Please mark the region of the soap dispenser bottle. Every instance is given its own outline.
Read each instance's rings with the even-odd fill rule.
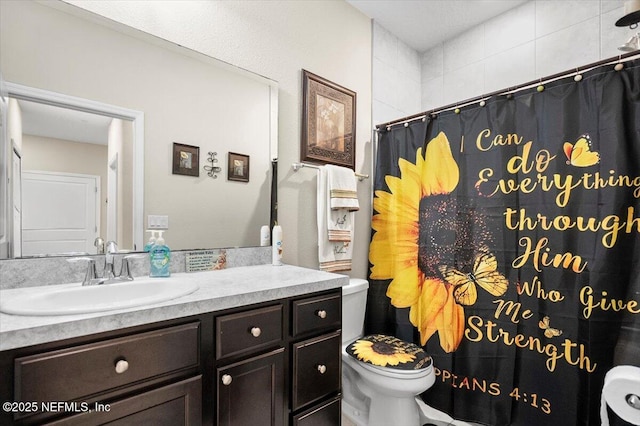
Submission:
[[[151,236],[148,241],[146,245],[145,243],[144,250],[145,252],[149,252],[150,250],[156,242],[156,231],[154,230],[148,230],[145,232],[150,233],[151,233]]]
[[[159,235],[154,244],[150,249],[149,253],[150,259],[150,277],[170,277],[170,259],[171,255],[170,248],[165,243],[162,233],[164,231],[158,231]]]

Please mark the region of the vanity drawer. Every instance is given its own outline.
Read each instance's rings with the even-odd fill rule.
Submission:
[[[340,330],[336,332],[324,335],[293,344],[292,405],[293,410],[315,401],[333,392],[339,392],[341,381],[341,335]]]
[[[255,309],[234,314],[224,315],[216,318],[216,358],[219,359],[234,355],[255,351],[280,344],[283,338],[283,308],[281,304],[273,306]]]
[[[293,417],[292,426],[333,426],[341,424],[341,396],[336,396],[323,404],[314,407],[294,416]]]
[[[334,328],[340,328],[341,322],[341,292],[332,294],[297,300],[292,302],[292,312],[293,320],[292,333],[294,337],[302,335],[306,333]]]
[[[199,347],[199,336],[200,324],[197,322],[128,336],[15,359],[15,397],[17,401],[72,401],[85,400],[114,389],[191,369],[196,371],[200,364]]]

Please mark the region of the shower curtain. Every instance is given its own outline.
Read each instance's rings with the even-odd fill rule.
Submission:
[[[579,82],[570,77],[435,116],[379,130],[370,251],[369,292],[366,327],[369,333],[387,333],[421,345],[432,356],[436,374],[436,384],[421,396],[427,404],[458,419],[495,426],[518,425],[600,425],[600,396],[606,372],[616,364],[640,364],[640,163],[640,61],[628,61],[620,72],[607,65],[586,72]]]

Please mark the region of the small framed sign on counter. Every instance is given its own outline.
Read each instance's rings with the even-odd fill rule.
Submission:
[[[226,269],[226,250],[203,250],[199,251],[190,252],[186,254],[186,272],[198,272]]]

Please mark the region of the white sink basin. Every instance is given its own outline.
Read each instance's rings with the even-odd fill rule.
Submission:
[[[23,294],[9,299],[0,301],[0,311],[10,314],[23,315],[62,315],[88,313],[121,309],[163,302],[187,295],[199,289],[197,284],[187,284],[173,280],[161,279],[145,279],[126,282],[100,285],[59,288],[52,288],[40,287],[41,292]]]

